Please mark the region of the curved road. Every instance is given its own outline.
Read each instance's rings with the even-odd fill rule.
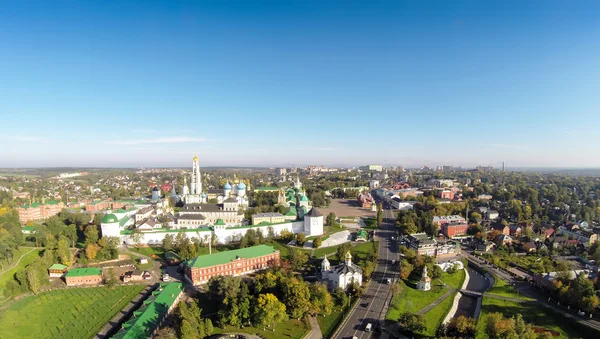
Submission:
[[[353,311],[349,314],[335,338],[350,338],[355,337],[365,339],[370,338],[379,321],[385,319],[386,304],[389,300],[391,294],[390,291],[391,285],[386,284],[385,279],[396,279],[398,270],[393,268],[392,260],[397,260],[398,256],[398,249],[397,242],[391,238],[395,236],[395,222],[394,213],[388,209],[384,209],[384,222],[382,226],[376,230],[376,238],[379,242],[379,257],[377,267],[369,283],[365,292],[360,299]],[[374,329],[370,332],[365,332],[365,328],[369,322]]]

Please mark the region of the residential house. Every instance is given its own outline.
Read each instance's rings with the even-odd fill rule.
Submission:
[[[507,226],[501,223],[496,223],[491,226],[491,231],[496,231],[500,232],[500,233],[508,236],[509,234],[510,236],[510,228]]]
[[[512,239],[509,235],[503,234],[499,234],[494,240],[495,243],[497,247],[499,247],[503,245],[507,245],[512,244]]]
[[[528,242],[523,244],[523,250],[527,253],[531,253],[536,252],[537,248],[536,244],[533,242]]]
[[[133,281],[141,281],[145,280],[150,279],[151,275],[148,271],[145,271],[137,269],[126,273],[123,277],[123,281],[126,283]]]
[[[499,215],[498,211],[492,210],[488,210],[486,214],[486,218],[489,220],[494,220],[498,219]]]
[[[66,265],[58,264],[53,264],[48,270],[49,276],[52,277],[61,277],[67,272],[68,268]]]
[[[517,237],[521,235],[522,231],[521,227],[519,225],[512,223],[509,226],[509,232],[510,236],[515,237]]]

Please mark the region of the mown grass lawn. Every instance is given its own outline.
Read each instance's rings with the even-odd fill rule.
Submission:
[[[453,303],[455,295],[460,292],[455,292],[457,293],[452,294],[442,302],[431,310],[424,314],[425,319],[427,328],[422,334],[432,337],[434,337],[439,326],[442,322],[446,316],[450,309]]]
[[[330,255],[336,253],[338,246],[333,246],[329,247],[324,247],[315,249],[314,254],[315,257],[317,258],[321,258],[325,256],[326,255]]]
[[[100,329],[105,324],[145,287],[144,285],[132,285],[128,286],[122,286],[111,289],[105,287],[61,289],[42,293],[24,298],[14,303],[0,314],[0,332],[3,338],[42,338],[54,337],[71,338],[89,338],[95,335]]]
[[[162,259],[164,259],[163,255],[166,252],[164,248],[159,246],[149,246],[137,247],[133,246],[128,248],[130,249],[128,250],[147,256],[152,257],[152,253]]]
[[[317,316],[317,320],[319,324],[323,338],[330,338],[333,333],[337,327],[343,319],[345,314],[345,308],[336,306],[333,310],[331,314],[326,316]]]
[[[487,314],[495,312],[500,312],[506,317],[512,317],[518,313],[522,314],[524,320],[532,325],[559,332],[560,336],[554,338],[576,338],[587,337],[577,329],[582,325],[575,324],[561,315],[534,302],[519,303],[491,298],[484,297],[480,316],[477,327],[477,338],[487,338],[485,331],[485,325]]]
[[[363,228],[370,229],[376,229],[377,227],[377,223],[375,218],[362,218],[363,222],[365,223],[365,227]]]
[[[501,279],[494,275],[494,282],[495,280],[494,286],[487,291],[486,294],[492,294],[506,297],[522,299],[529,300],[534,300],[527,297],[517,292],[517,290],[505,281]]]
[[[289,319],[288,321],[280,323],[275,326],[275,332],[271,329],[267,328],[264,331],[262,328],[250,327],[239,328],[231,326],[225,326],[224,328],[214,327],[214,334],[225,333],[241,333],[258,335],[267,339],[280,339],[284,338],[297,339],[303,338],[310,329],[304,320]]]
[[[451,274],[444,272],[441,279],[452,288],[459,289],[461,288],[464,281],[466,275],[465,270],[457,270],[455,273]]]
[[[400,280],[398,283],[400,286],[401,291],[392,299],[392,303],[389,308],[386,317],[387,320],[397,321],[401,313],[410,312],[415,313],[433,302],[444,294],[448,290],[438,281],[432,281],[430,291],[421,291],[407,285],[404,281]]]

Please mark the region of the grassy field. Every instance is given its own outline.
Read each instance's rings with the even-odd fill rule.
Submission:
[[[569,320],[551,310],[532,302],[523,303],[519,303],[484,297],[479,321],[477,327],[478,331],[477,338],[485,338],[487,337],[484,331],[487,314],[494,312],[501,312],[505,317],[510,317],[518,313],[522,314],[524,320],[532,325],[559,332],[560,336],[554,338],[572,338],[587,337],[579,331],[579,325],[574,324]]]
[[[5,287],[7,282],[14,279],[14,275],[18,270],[22,269],[39,257],[43,251],[42,249],[39,249],[31,251],[32,249],[31,247],[23,247],[20,251],[19,257],[15,256],[15,263],[20,256],[24,253],[32,251],[22,258],[18,265],[8,270],[7,270],[0,274],[0,290],[3,290]],[[0,296],[0,299],[4,297]]]
[[[302,320],[291,319],[291,320],[275,325],[275,332],[270,329],[263,330],[262,328],[250,327],[239,328],[231,326],[227,326],[223,329],[218,327],[214,327],[214,334],[225,333],[238,333],[255,334],[267,339],[280,339],[284,338],[297,339],[303,338],[310,329],[308,325]]]
[[[336,253],[338,246],[333,246],[329,247],[324,247],[315,249],[314,254],[315,257],[317,258],[321,258],[325,256],[326,255],[330,255]]]
[[[28,252],[33,248],[31,247],[22,247],[17,250],[13,250],[13,258],[11,262],[7,260],[0,260],[0,262],[2,265],[2,271],[0,271],[0,275],[1,274],[14,264],[21,256],[22,255]]]
[[[96,334],[104,324],[108,321],[146,286],[140,285],[123,286],[112,289],[102,287],[62,289],[42,293],[36,296],[29,296],[14,303],[6,310],[0,314],[0,333],[4,335],[8,334],[14,338],[37,338],[58,336],[62,338],[88,338]]]
[[[533,300],[533,299],[526,297],[519,293],[517,293],[517,290],[503,280],[495,276],[494,277],[495,282],[493,287],[486,292],[486,294],[492,294],[506,297],[524,299],[529,300]]]
[[[164,259],[163,255],[164,255],[165,250],[163,247],[155,246],[149,246],[139,247],[131,246],[133,247],[129,247],[129,250],[143,255],[151,257],[152,255],[153,254],[157,256],[162,259]]]
[[[422,334],[432,337],[434,337],[439,326],[446,316],[450,309],[454,301],[455,293],[451,295],[438,305],[426,313],[424,315],[426,323],[427,329]]]
[[[363,228],[370,229],[375,229],[377,228],[376,219],[374,218],[362,218],[363,222],[365,223],[365,227]]]
[[[330,315],[326,316],[317,316],[317,320],[319,324],[323,338],[330,338],[337,326],[342,320],[344,316],[344,309],[341,307],[335,307],[333,311]]]
[[[430,304],[444,294],[448,290],[438,281],[432,281],[430,291],[420,291],[410,286],[406,285],[404,281],[400,280],[399,283],[401,290],[392,300],[392,303],[388,310],[386,317],[386,319],[396,321],[401,313],[408,312],[416,313],[416,312]]]
[[[466,275],[465,270],[458,270],[453,274],[449,274],[445,272],[444,272],[442,276],[442,280],[451,287],[456,289],[460,289],[461,288],[464,281]]]

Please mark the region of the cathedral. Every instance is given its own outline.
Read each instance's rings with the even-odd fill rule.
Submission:
[[[186,204],[204,204],[208,203],[209,196],[203,191],[198,157],[196,155],[193,159],[192,170],[190,178],[191,187],[188,187],[187,181],[187,177],[184,177],[184,184],[182,188],[182,193],[180,197],[177,196],[174,187],[173,189],[172,196]],[[228,180],[221,191],[216,197],[219,204],[226,202],[235,202],[240,207],[244,208],[248,206],[248,199],[246,193],[247,185],[242,181],[237,182],[237,179],[233,186]]]

